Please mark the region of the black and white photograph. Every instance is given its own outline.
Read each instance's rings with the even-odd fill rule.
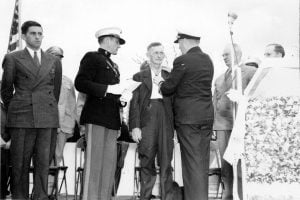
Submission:
[[[112,0],[0,0],[0,7],[0,93],[1,112],[0,147],[0,199],[7,200],[300,200],[300,56],[299,52],[300,20],[300,4],[298,0]]]

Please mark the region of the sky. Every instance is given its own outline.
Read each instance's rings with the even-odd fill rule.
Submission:
[[[222,57],[222,52],[225,45],[230,42],[227,12],[235,12],[238,16],[233,26],[233,40],[240,45],[243,51],[243,58],[247,60],[248,56],[262,58],[265,46],[270,43],[279,43],[283,45],[286,51],[287,57],[299,58],[299,0],[150,0],[40,0],[22,0],[21,7],[21,23],[28,20],[35,20],[42,24],[44,32],[44,38],[42,46],[44,50],[54,45],[62,47],[65,53],[63,61],[63,73],[72,79],[76,76],[80,61],[86,52],[97,50],[99,45],[94,35],[97,30],[108,26],[117,26],[123,30],[123,37],[127,43],[121,46],[117,55],[111,57],[119,66],[121,74],[121,79],[129,78],[139,70],[139,61],[146,59],[146,47],[150,42],[158,41],[164,44],[167,57],[165,64],[171,67],[174,58],[180,55],[177,45],[173,43],[178,30],[187,28],[195,30],[201,34],[200,48],[210,56],[214,64],[216,77],[226,69]],[[13,12],[14,0],[0,0],[0,7],[0,55],[1,63],[7,49],[9,34]]]

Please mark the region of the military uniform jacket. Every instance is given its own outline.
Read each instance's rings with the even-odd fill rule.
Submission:
[[[168,78],[161,84],[161,91],[163,95],[169,95],[174,94],[174,101],[175,123],[180,124],[212,124],[214,115],[212,100],[212,95],[211,90],[212,80],[214,71],[213,68],[213,64],[211,60],[207,54],[203,53],[199,47],[193,47],[185,54],[176,58],[173,63],[173,69],[170,74]]]
[[[59,127],[58,110],[58,105],[57,105],[59,98],[61,83],[62,71],[61,62],[53,56],[42,51],[41,54],[41,66],[36,66],[28,50],[26,49],[18,51],[6,55],[3,62],[3,73],[1,91],[2,99],[7,110],[7,127],[28,128],[55,128]]]
[[[99,48],[98,52],[89,52],[85,54],[80,63],[80,67],[77,75],[75,79],[75,87],[78,91],[86,94],[86,100],[81,113],[80,120],[80,124],[93,124],[106,127],[107,128],[115,130],[119,130],[121,126],[120,117],[120,101],[119,99],[120,95],[114,95],[106,92],[108,85],[112,85],[120,83],[120,75],[117,66],[110,58],[110,53],[103,49]]]
[[[133,76],[133,80],[137,81],[138,82],[142,82],[142,83],[133,93],[132,99],[130,103],[129,122],[129,129],[131,130],[134,128],[142,128],[146,125],[149,120],[150,100],[152,89],[152,83],[151,70],[147,69],[140,72],[139,72]],[[170,97],[165,97],[164,95],[163,99],[163,103],[167,116],[170,121],[172,128],[174,123],[173,119],[172,102],[172,98]],[[162,78],[166,79],[170,73],[164,70],[163,69],[161,73],[162,77]]]

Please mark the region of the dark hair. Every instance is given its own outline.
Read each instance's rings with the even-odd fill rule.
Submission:
[[[259,67],[257,63],[253,62],[249,62],[251,63],[247,63],[244,65],[251,66],[257,68]]]
[[[161,46],[163,45],[159,42],[153,42],[149,44],[147,48],[147,51],[151,50],[149,49],[156,46]]]
[[[275,44],[270,44],[266,46],[274,46],[274,50],[276,53],[280,53],[282,56],[283,58],[285,55],[285,51],[282,45],[274,43]]]
[[[42,28],[41,24],[37,23],[39,22],[33,21],[27,21],[23,23],[21,27],[21,30],[22,34],[26,34],[29,28],[33,26],[37,26]]]
[[[98,37],[98,42],[100,45],[103,41],[105,37],[106,36],[100,36],[102,37]]]

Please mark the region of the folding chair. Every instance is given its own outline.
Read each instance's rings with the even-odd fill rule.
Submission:
[[[216,135],[213,135],[212,138],[210,146],[210,165],[212,164],[214,166],[210,166],[209,170],[209,177],[217,176],[217,181],[216,185],[214,185],[210,182],[209,187],[210,185],[209,192],[209,197],[211,197],[215,199],[222,199],[222,193],[224,188],[224,184],[222,179],[221,166],[221,158],[220,154],[219,149],[216,143]],[[212,191],[211,189],[215,189],[215,194],[214,192],[210,192]],[[212,188],[212,186],[216,186],[214,187]],[[212,178],[209,179],[212,180]]]
[[[62,166],[57,167],[59,168],[59,172],[60,170],[63,174],[63,175],[60,185],[58,192],[60,194],[61,194],[61,190],[64,183],[65,189],[65,193],[66,191],[65,196],[66,200],[67,200],[68,193],[67,188],[66,174],[68,167],[69,166],[65,166],[64,160],[64,156],[62,159]]]
[[[75,151],[75,183],[74,190],[75,200],[80,199],[81,199],[83,192],[83,180],[84,162],[85,145],[85,138],[81,137],[77,142],[76,144]]]
[[[54,160],[54,165],[50,165],[48,175],[53,176],[53,183],[50,194],[49,192],[48,194],[49,196],[49,199],[54,200],[58,200],[58,182],[59,168],[56,164],[55,158]],[[29,174],[32,174],[33,185],[30,196],[30,199],[33,199],[34,191],[34,176],[33,178],[35,171],[34,166],[32,163],[29,169]]]

